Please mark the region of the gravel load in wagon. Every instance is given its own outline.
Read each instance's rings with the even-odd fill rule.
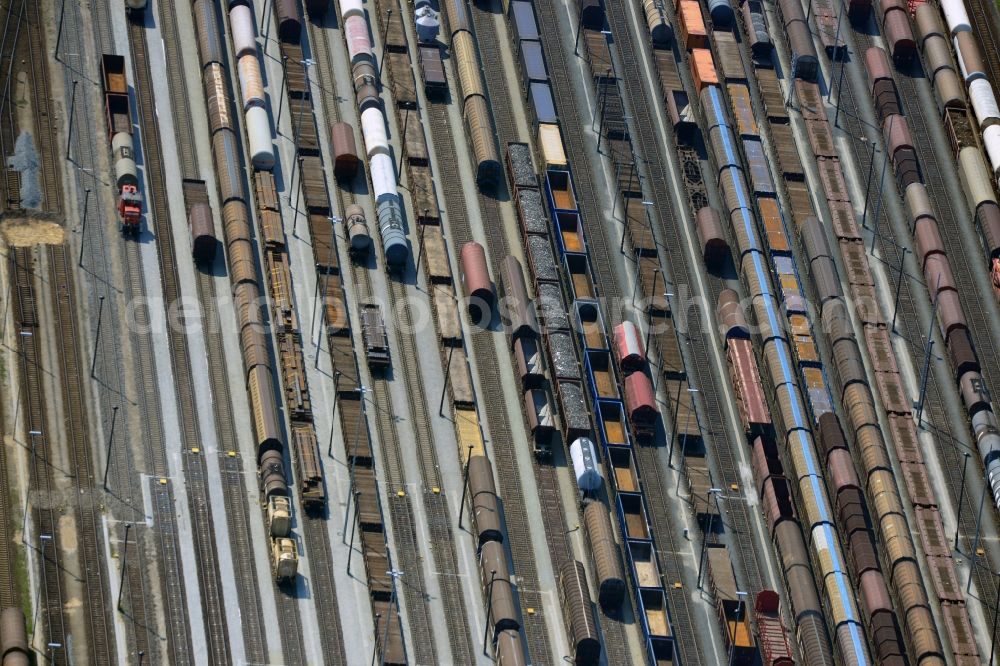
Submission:
[[[553,366],[553,373],[558,378],[576,379],[580,377],[579,365],[577,361],[575,347],[570,333],[563,331],[554,331],[548,333],[548,345]]]
[[[560,382],[558,387],[562,412],[561,417],[565,428],[572,432],[586,432],[590,430],[591,424],[581,384],[566,382]]]
[[[548,233],[548,222],[543,205],[541,191],[536,189],[522,189],[517,191],[517,203],[521,214],[523,230],[527,234],[535,234],[544,235]]]
[[[550,283],[538,284],[537,309],[541,316],[544,328],[549,331],[558,330],[567,330],[570,326],[569,316],[563,305],[561,288],[558,284]]]
[[[537,176],[533,166],[530,147],[526,144],[520,143],[512,143],[508,145],[508,164],[510,169],[511,179],[516,189],[525,187],[538,188],[538,183]]]
[[[528,251],[531,259],[531,263],[536,281],[558,281],[559,277],[556,264],[553,255],[549,239],[545,237],[534,236],[527,239]]]

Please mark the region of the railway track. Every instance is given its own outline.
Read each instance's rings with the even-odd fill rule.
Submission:
[[[435,565],[441,573],[437,580],[446,610],[451,658],[454,663],[472,663],[475,659],[466,620],[467,613],[461,587],[451,520],[433,439],[425,392],[416,363],[419,353],[413,331],[411,307],[405,284],[396,276],[387,276],[391,311],[402,317],[395,329],[399,349],[392,355],[394,369],[401,369],[406,385],[410,422],[417,443],[420,471],[422,500],[428,519],[432,542],[428,545],[433,553]],[[411,497],[392,493],[394,489],[403,489],[405,485],[400,455],[396,419],[384,377],[373,376],[378,426],[383,445],[390,509],[397,546],[397,558],[401,550],[417,553],[413,529]],[[330,92],[336,94],[337,84],[332,75],[328,31],[310,23],[310,41],[314,44],[313,53],[319,56],[319,69],[324,91],[322,105],[328,124],[339,122],[341,117],[337,104],[330,101]],[[415,615],[410,609],[410,598],[415,603],[425,596],[419,562],[407,565],[401,561],[409,579],[417,581],[416,586],[408,585],[407,604],[411,636],[430,636],[430,619],[426,617],[426,602]],[[352,274],[363,298],[370,298],[372,294],[370,270],[352,261]],[[432,663],[422,658],[422,652],[436,650],[431,640],[426,648],[414,640],[416,663]],[[339,210],[345,210],[347,194],[343,188],[336,187],[333,193]],[[411,551],[400,539],[415,542]]]
[[[89,608],[87,615],[89,652],[95,663],[111,664],[116,662],[114,628],[109,612],[111,604],[108,595],[108,575],[104,569],[99,493],[94,486],[94,462],[88,436],[87,411],[83,390],[84,375],[82,371],[83,362],[80,356],[80,333],[77,321],[76,294],[73,283],[71,262],[65,245],[47,246],[51,275],[49,280],[50,294],[56,315],[53,334],[58,341],[64,423],[74,472],[78,550],[84,583],[88,594]],[[50,635],[50,640],[60,642],[58,637]]]
[[[938,441],[937,452],[952,503],[960,517],[959,525],[968,553],[972,548],[972,536],[977,529],[978,500],[973,493],[960,491],[963,462],[962,452],[967,449],[967,434],[954,432],[941,394],[949,388],[940,386],[934,372],[928,372],[924,410],[928,417],[920,426],[932,433]],[[891,287],[898,289],[899,305],[896,324],[916,365],[921,363],[925,353],[923,338],[926,334],[918,316],[915,298],[927,298],[926,291],[915,292],[912,282],[891,267],[900,265],[902,248],[897,244],[885,206],[882,206],[878,218],[868,224],[881,231],[877,240],[881,259],[886,265]],[[840,116],[846,124],[845,131],[861,173],[867,173],[874,168],[868,142],[860,140],[865,134],[853,86],[847,85],[840,93],[842,112]],[[998,590],[998,582],[991,572],[996,570],[986,550],[982,556],[974,556],[978,565],[972,568],[976,583],[983,600],[996,599]],[[862,53],[872,43],[871,37],[854,29],[853,36]],[[938,166],[935,159],[925,151],[920,153],[926,175]],[[988,521],[994,530],[998,529],[995,511],[985,510],[982,514],[983,521]],[[949,205],[939,200],[940,192],[931,197],[940,212]],[[953,257],[950,246],[957,241],[942,233],[949,251],[949,260]],[[874,205],[874,192],[869,194],[867,209],[872,212]],[[897,196],[890,180],[888,196]],[[900,92],[904,99],[914,100],[916,97],[906,97],[902,86]],[[958,503],[959,494],[965,495],[962,507]],[[916,94],[910,83],[906,88],[912,94]],[[918,136],[916,128],[911,126],[914,138]],[[880,161],[876,158],[875,169],[881,168]],[[942,214],[938,221],[947,224]],[[963,302],[968,295],[960,292]],[[905,78],[897,77],[897,85]],[[922,286],[923,280],[916,278]]]
[[[3,155],[13,155],[16,140],[24,133],[30,133],[41,156],[41,200],[32,206],[57,213],[62,207],[62,192],[55,154],[52,148],[55,132],[50,111],[48,64],[45,58],[24,57],[44,49],[40,8],[34,2],[10,0],[0,13],[0,68],[4,81],[0,95],[0,149]],[[0,606],[18,606],[23,592],[19,589],[16,560],[19,556],[13,542],[16,508],[12,505],[10,493],[2,493],[0,500]],[[21,308],[33,312],[32,321],[38,323],[32,278],[32,254],[30,250],[9,248],[10,270],[8,274],[10,294],[6,299],[5,311],[9,310],[10,301],[19,302]],[[5,169],[0,181],[0,208],[5,214],[21,208],[20,173],[12,169]],[[26,66],[33,124],[22,128],[17,109],[27,100],[14,98],[19,92],[15,74],[15,63]],[[36,421],[42,418],[35,400],[40,386],[26,387],[27,376],[22,368],[22,388],[28,389],[28,399]],[[37,364],[37,341],[21,336],[20,341],[31,349],[21,348],[26,363],[29,353]],[[6,450],[0,452],[0,479],[7,481],[10,468]],[[43,431],[40,422],[32,424],[29,414],[25,430]],[[12,403],[15,411],[7,416],[16,424],[18,420],[20,404]],[[22,525],[22,543],[28,544],[27,527]],[[61,627],[62,615],[59,609],[57,623]],[[6,335],[6,322],[0,322],[0,326]],[[24,321],[15,310],[15,321]],[[14,294],[12,285],[17,285],[18,295]],[[60,583],[56,574],[54,583]]]
[[[970,0],[969,5],[973,31],[978,40],[987,70],[987,75],[994,91],[1000,89],[1000,63],[994,54],[1000,53],[1000,17],[994,0]]]
[[[45,276],[56,317],[52,330],[59,346],[58,360],[64,424],[72,469],[74,491],[73,513],[82,586],[88,601],[88,611],[81,620],[86,629],[87,655],[97,663],[114,663],[114,630],[108,614],[106,579],[101,541],[102,525],[98,501],[93,484],[93,471],[80,354],[80,338],[76,320],[76,297],[65,245],[47,247],[49,275]],[[20,178],[4,178],[5,209],[28,207],[59,213],[62,209],[62,184],[59,176],[60,154],[54,147],[56,132],[50,113],[48,59],[35,57],[44,52],[44,25],[39,5],[23,1],[7,3],[0,63],[5,66],[6,76],[0,108],[0,149],[13,152],[15,131],[20,151],[33,149],[40,153],[40,172],[36,172],[37,201],[21,201]],[[54,477],[53,451],[46,434],[49,425],[44,416],[49,405],[41,384],[45,370],[41,367],[39,307],[33,282],[33,250],[18,248],[12,252],[12,280],[18,284],[17,295],[23,359],[22,376],[26,394],[26,419],[29,429],[31,456],[29,467],[34,488],[34,518],[39,530],[36,542],[42,561],[40,573],[44,596],[46,633],[50,645],[66,644],[68,623],[64,613],[63,569],[59,549],[60,500]],[[21,126],[28,119],[17,117],[26,92],[20,85],[29,86],[34,126]],[[72,659],[69,649],[49,649],[49,659],[56,664]],[[14,63],[27,66],[26,77],[14,85]],[[28,530],[25,524],[21,539],[28,544]],[[23,143],[26,133],[33,137]]]
[[[421,550],[416,535],[412,501],[407,490],[405,466],[400,445],[398,425],[405,417],[398,415],[392,402],[388,376],[382,372],[372,371],[372,384],[376,422],[383,453],[382,460],[397,557],[409,580],[405,597],[407,620],[413,641],[413,658],[416,663],[436,663],[440,660],[434,640],[418,640],[432,635],[428,603],[422,564],[414,555]],[[431,488],[442,488],[426,410],[426,397],[413,363],[417,357],[413,335],[402,332],[410,323],[405,320],[396,326],[399,349],[392,356],[394,368],[400,368],[407,384],[411,423],[420,456],[420,471],[424,495],[429,494]],[[447,562],[438,563],[444,574],[439,581],[443,585],[453,585],[450,594],[443,589],[445,601],[456,614],[461,610],[464,619],[464,603],[456,582],[457,568],[452,554],[451,569],[446,568]],[[356,262],[352,262],[352,272],[360,301],[373,298],[370,269]],[[450,633],[468,660],[472,655],[467,628],[453,625],[453,620],[449,619]],[[406,298],[405,287],[395,276],[388,276],[391,312],[399,312],[397,304]],[[454,552],[453,540],[449,539],[447,545],[449,552]],[[428,543],[438,557],[442,549]],[[457,663],[460,657],[456,654],[453,658]],[[415,404],[419,396],[420,407]]]
[[[203,327],[211,387],[215,405],[214,415],[219,449],[218,462],[224,483],[222,488],[231,550],[238,559],[239,565],[233,568],[236,578],[246,659],[253,663],[266,661],[268,655],[260,597],[258,574],[251,541],[249,508],[242,489],[246,487],[235,426],[230,388],[226,367],[215,283],[211,272],[196,267],[196,283],[203,320],[208,324]],[[198,179],[200,174],[195,147],[191,113],[185,92],[183,57],[180,45],[174,0],[162,0],[157,3],[159,10],[159,27],[163,40],[169,88],[172,92],[173,122],[177,137],[177,152],[182,176],[186,179]],[[282,616],[291,619],[297,618],[298,610],[295,606]],[[185,202],[188,206],[199,202],[191,198]],[[297,621],[288,623],[294,628],[300,625]]]
[[[38,309],[35,288],[34,251],[28,248],[12,248],[9,253],[11,284],[18,286],[11,294],[14,301],[14,320],[19,334],[17,339],[21,354],[21,383],[25,430],[41,434],[29,436],[28,446],[31,450],[29,488],[26,496],[32,507],[31,520],[39,536],[27,536],[27,525],[22,532],[22,542],[39,550],[41,557],[39,595],[36,624],[42,622],[46,637],[65,635],[67,621],[64,614],[62,584],[62,565],[59,551],[55,548],[42,549],[41,534],[55,539],[58,533],[59,516],[48,500],[53,487],[48,440],[46,434],[47,425],[45,417],[46,393],[43,386],[39,337],[35,335],[39,330]],[[65,656],[60,652],[59,656],[65,664]],[[13,562],[7,562],[7,567],[13,567]]]
[[[167,332],[171,353],[171,361],[181,424],[183,448],[182,460],[196,559],[196,566],[205,622],[209,663],[224,664],[232,659],[215,541],[212,505],[208,490],[208,472],[205,457],[201,450],[201,436],[198,425],[193,373],[186,335],[179,327],[169,326]],[[182,298],[174,237],[170,230],[170,214],[167,202],[164,162],[153,94],[155,88],[151,74],[143,14],[132,14],[129,23],[133,75],[135,79],[137,113],[141,130],[146,180],[148,188],[144,193],[147,205],[147,225],[155,234],[160,266],[164,304],[170,307]],[[249,552],[235,554],[245,561]],[[172,66],[180,68],[182,63],[168,63],[168,69]]]
[[[2,9],[2,36],[0,40],[0,69],[4,82],[0,99],[0,148],[5,156],[14,155],[16,142],[23,133],[31,133],[34,148],[41,157],[40,202],[32,207],[52,212],[62,211],[62,191],[59,173],[59,152],[55,147],[56,130],[51,109],[48,66],[47,58],[31,57],[35,54],[45,52],[44,24],[39,4],[25,0],[9,0]],[[18,107],[28,100],[17,98],[21,91],[15,74],[26,66],[27,79],[25,83],[30,87],[30,101],[34,127],[20,127],[18,120]],[[12,204],[19,207],[20,193],[11,186],[21,186],[20,177],[10,180],[15,170],[5,169],[7,177],[0,179],[0,187],[5,194],[3,208],[10,208]]]
[[[529,653],[537,660],[552,653],[544,619],[544,613],[524,500],[524,492],[517,474],[500,473],[498,477],[499,494],[502,498],[509,545],[516,574],[519,580],[517,588]],[[480,404],[486,413],[490,438],[493,444],[494,464],[498,470],[517,470],[516,453],[509,435],[511,428],[501,401],[489,397],[502,395],[500,368],[489,336],[474,333],[466,339],[473,350],[480,388],[485,398]],[[438,183],[459,183],[460,179],[447,104],[429,103],[427,110],[438,165]],[[451,239],[456,248],[474,239],[466,212],[465,196],[459,188],[445,187],[442,192],[448,219]],[[484,222],[484,228],[494,226],[489,222]],[[533,615],[526,612],[529,607],[535,610]],[[490,256],[496,256],[496,251],[491,247]]]
[[[98,385],[102,388],[97,393],[107,424],[112,418],[112,407],[124,407],[125,424],[117,429],[112,447],[114,459],[111,472],[112,493],[105,498],[111,502],[120,498],[119,514],[139,520],[136,539],[140,547],[155,546],[160,555],[157,562],[164,568],[154,584],[160,586],[167,631],[165,636],[159,633],[155,623],[128,622],[134,653],[143,650],[154,661],[162,643],[172,663],[189,663],[191,640],[187,614],[172,487],[148,479],[156,526],[153,531],[154,544],[143,544],[143,498],[139,475],[129,475],[129,470],[138,469],[139,455],[127,445],[128,407],[137,407],[143,435],[142,453],[147,466],[159,479],[166,479],[165,445],[150,335],[148,310],[135,309],[135,324],[128,337],[137,362],[131,374],[138,390],[128,383],[119,355],[124,345],[116,326],[108,326],[98,338],[99,350],[97,369]],[[141,302],[146,291],[143,273],[134,269],[140,265],[138,246],[127,244],[120,256],[116,251],[121,239],[102,224],[93,224],[80,230],[88,265],[84,269],[96,287],[88,292],[92,313],[98,306],[98,295],[107,296],[109,321],[119,322],[119,296],[131,302]],[[97,155],[107,150],[105,136],[90,124],[75,118],[71,154],[76,170],[77,211],[86,208],[90,219],[102,219],[106,210],[100,193],[107,191]],[[84,39],[94,39],[100,52],[112,52],[108,3],[90,2],[90,12],[96,31],[92,34],[74,28],[82,25],[82,7],[73,2],[66,17],[68,24],[60,53],[66,81],[89,69],[83,58],[88,51]],[[128,572],[128,614],[137,615],[139,604],[147,604],[148,568],[132,566]],[[80,86],[80,108],[89,108],[90,85]],[[115,286],[122,270],[133,278],[124,280],[124,290]],[[84,187],[92,188],[97,197],[83,197]]]

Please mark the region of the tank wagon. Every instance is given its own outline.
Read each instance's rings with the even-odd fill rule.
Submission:
[[[510,644],[510,637],[503,637],[506,631],[518,632],[520,628],[519,612],[515,593],[510,578],[510,571],[503,543],[504,537],[491,461],[486,457],[484,451],[474,451],[467,461],[468,469],[467,474],[468,494],[471,503],[474,529],[479,545],[479,567],[484,593],[492,595],[491,613],[487,619],[489,636],[499,655],[501,649],[509,660],[516,651],[523,656],[523,648],[518,640],[516,644]]]
[[[665,6],[663,0],[643,0],[643,9],[647,27],[649,31],[654,46],[661,48],[667,48],[671,45],[674,36],[673,27],[667,17]]]
[[[250,153],[252,166],[258,170],[269,170],[274,167],[275,159],[262,76],[255,37],[254,18],[248,6],[236,4],[230,12],[230,25],[237,62],[237,78],[241,95],[241,109],[244,114],[248,148]],[[289,0],[278,0],[279,35],[282,31],[282,12],[289,12]],[[292,5],[297,5],[296,1],[292,0]]]
[[[0,613],[0,662],[5,666],[28,666],[32,661],[26,632],[25,619],[22,609],[15,607],[6,607]]]
[[[132,115],[125,72],[125,61],[123,56],[104,54],[101,61],[102,79],[105,109],[111,147],[121,231],[125,234],[134,234],[138,232],[141,219],[142,199],[138,189],[139,183],[135,159]]]
[[[349,52],[356,99],[361,121],[365,150],[368,158],[371,182],[376,204],[376,214],[386,260],[389,265],[397,267],[403,265],[409,256],[409,247],[406,239],[402,204],[398,193],[395,167],[388,142],[383,105],[377,89],[376,59],[371,45],[368,19],[361,0],[343,0],[340,7]]]
[[[495,298],[495,294],[486,259],[485,249],[478,242],[470,241],[461,248],[460,255],[460,262],[462,266],[463,283],[466,291],[467,305],[471,321],[475,324],[484,328],[488,327],[491,321]]]

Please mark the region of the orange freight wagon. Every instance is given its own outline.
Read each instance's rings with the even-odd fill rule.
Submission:
[[[692,58],[691,61],[692,73],[696,87],[699,93],[708,85],[718,85],[718,79],[711,52],[706,49],[697,48],[692,50],[691,54]]]

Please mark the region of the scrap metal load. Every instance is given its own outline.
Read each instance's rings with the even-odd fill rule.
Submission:
[[[103,90],[115,178],[115,185],[118,195],[118,208],[122,233],[137,233],[140,224],[142,204],[142,198],[138,191],[138,177],[134,154],[133,124],[125,72],[125,61],[123,56],[103,54],[101,64]]]

